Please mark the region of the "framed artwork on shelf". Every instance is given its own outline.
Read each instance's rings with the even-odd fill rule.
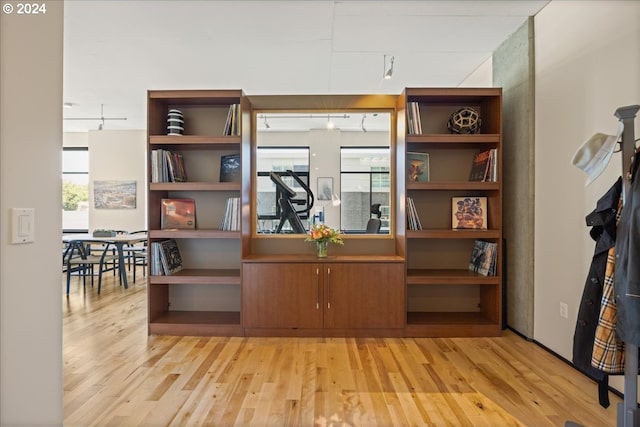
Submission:
[[[452,229],[487,229],[487,197],[466,196],[468,197],[456,197],[452,198]]]
[[[410,182],[429,182],[430,178],[429,155],[428,153],[412,152],[407,152],[407,177]]]
[[[241,178],[241,171],[240,154],[233,154],[231,155],[225,155],[221,156],[220,172],[219,181],[222,182],[240,182]]]
[[[332,199],[333,189],[333,177],[317,177],[317,200],[327,201]]]
[[[161,229],[195,229],[195,199],[162,199],[161,204]]]

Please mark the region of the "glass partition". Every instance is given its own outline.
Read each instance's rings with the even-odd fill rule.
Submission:
[[[257,234],[277,235],[306,233],[312,223],[322,222],[347,234],[364,234],[389,235],[391,228],[391,190],[392,186],[391,169],[391,113],[378,111],[349,111],[345,112],[317,113],[256,112],[256,183],[254,196]]]

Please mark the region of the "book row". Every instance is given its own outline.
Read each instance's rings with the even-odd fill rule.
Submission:
[[[153,183],[166,182],[183,182],[187,181],[187,177],[182,154],[162,149],[155,149],[151,151],[151,180]]]
[[[498,156],[498,152],[496,148],[480,151],[474,155],[469,174],[468,181],[491,182],[497,182],[498,176],[497,166]],[[408,182],[430,182],[430,157],[429,153],[423,152],[407,152],[407,178]]]

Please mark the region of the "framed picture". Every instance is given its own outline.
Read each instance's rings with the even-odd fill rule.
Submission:
[[[468,197],[456,197],[452,198],[452,229],[487,229],[487,197],[466,196]]]
[[[411,182],[427,182],[430,180],[429,153],[409,152],[407,154],[407,179]]]
[[[183,199],[161,199],[161,229],[195,229],[195,203],[194,199]]]
[[[232,155],[225,155],[221,156],[220,172],[219,181],[222,182],[240,182],[241,178],[241,173],[240,154],[234,154]]]
[[[317,200],[330,200],[333,193],[333,177],[317,177]]]
[[[137,185],[136,181],[100,180],[94,180],[94,207],[97,209],[136,209],[136,201]]]

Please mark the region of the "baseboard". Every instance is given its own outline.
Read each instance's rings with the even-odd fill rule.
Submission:
[[[508,326],[508,329],[524,339],[535,344],[554,356],[568,365],[581,374],[586,376],[592,380],[597,383],[595,379],[576,368],[572,362],[534,339],[527,337],[521,333]],[[615,395],[623,399],[624,397],[623,393],[615,389],[608,385],[608,390]]]

